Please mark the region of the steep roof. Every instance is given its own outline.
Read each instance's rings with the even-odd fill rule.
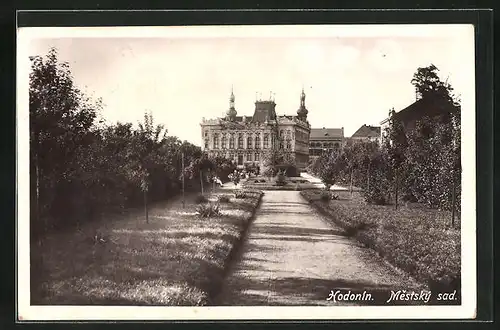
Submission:
[[[455,108],[448,103],[434,98],[421,98],[400,111],[395,113],[395,118],[404,122],[422,119],[425,116],[431,117],[435,117],[441,115],[458,111],[459,110]]]
[[[343,129],[341,128],[311,128],[310,135],[310,140],[323,140],[334,139],[343,138]]]
[[[260,100],[255,102],[255,108],[254,113],[252,117],[252,121],[255,122],[259,122],[261,123],[266,121],[266,119],[269,120],[273,120],[276,118],[276,114],[275,109],[276,104],[272,101],[271,100],[265,101]]]
[[[381,128],[377,126],[372,126],[364,124],[352,135],[353,138],[360,137],[378,137],[380,136]]]

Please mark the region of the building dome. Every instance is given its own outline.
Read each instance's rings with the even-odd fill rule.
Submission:
[[[227,117],[231,118],[235,118],[237,114],[237,112],[234,107],[229,109],[228,109],[226,113]]]
[[[305,120],[307,117],[308,111],[305,105],[305,98],[306,96],[304,90],[303,88],[300,97],[300,107],[297,111],[297,113],[298,117]]]

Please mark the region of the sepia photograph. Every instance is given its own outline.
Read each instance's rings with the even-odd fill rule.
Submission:
[[[17,37],[18,269],[18,316],[24,320],[119,319],[131,320],[268,319],[474,318],[476,308],[475,119],[474,27],[470,25],[319,25],[19,28]]]

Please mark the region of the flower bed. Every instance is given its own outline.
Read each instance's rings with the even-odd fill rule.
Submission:
[[[301,195],[336,224],[344,228],[347,235],[353,236],[368,247],[372,248],[393,265],[407,272],[423,283],[427,283],[430,289],[435,291],[454,290],[460,290],[461,266],[461,238],[459,228],[449,228],[450,213],[446,212],[424,208],[414,208],[402,207],[397,210],[392,206],[383,206],[366,204],[356,192],[352,200],[347,192],[341,192],[339,199],[326,202],[321,200],[321,190],[307,190],[301,192]]]

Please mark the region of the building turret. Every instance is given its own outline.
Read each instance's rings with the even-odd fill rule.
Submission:
[[[235,109],[235,97],[233,92],[233,88],[231,89],[230,102],[230,106],[227,112],[226,113],[226,117],[231,120],[234,120],[237,114],[237,112]]]
[[[307,118],[308,111],[305,105],[305,97],[306,97],[303,87],[302,90],[300,97],[300,107],[297,111],[298,118],[303,119],[301,120],[306,120]]]

